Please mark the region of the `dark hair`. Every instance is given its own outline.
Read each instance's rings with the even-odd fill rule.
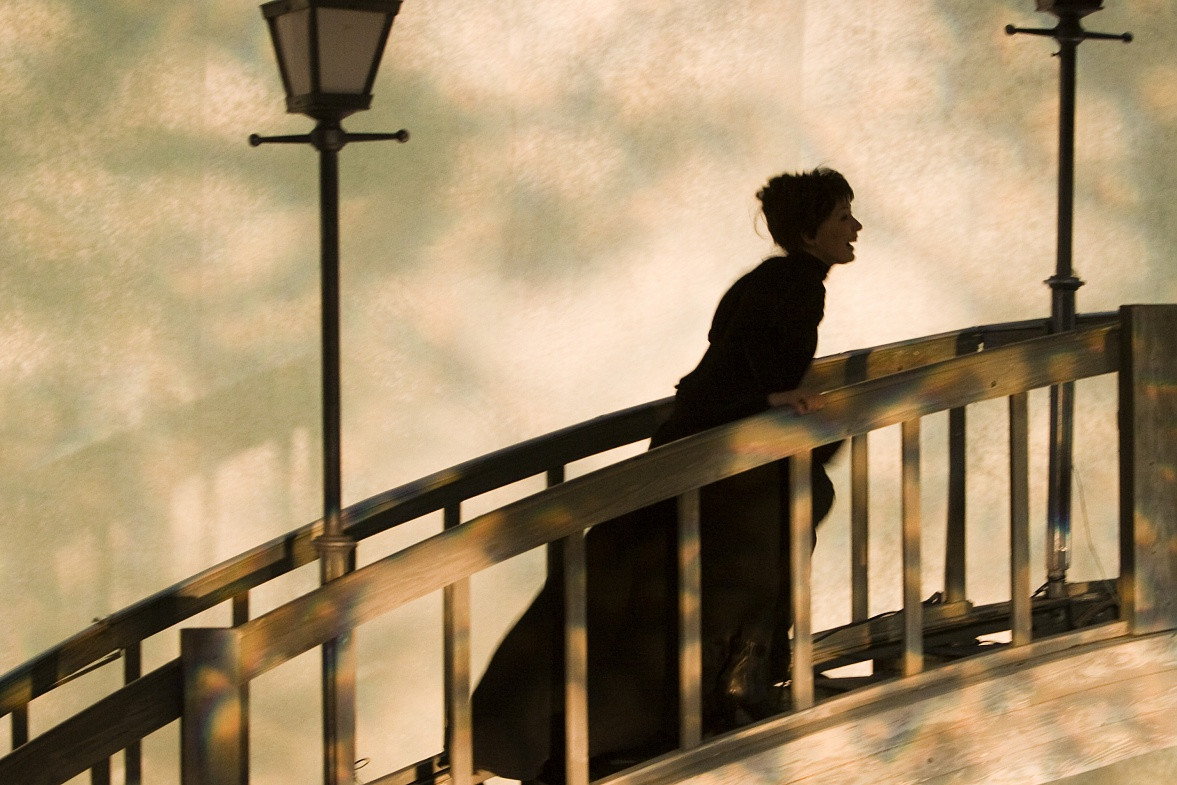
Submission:
[[[800,251],[803,246],[803,238],[815,236],[818,228],[831,214],[840,201],[853,201],[853,192],[843,175],[831,169],[820,167],[812,171],[795,174],[785,173],[772,178],[757,194],[772,238],[779,246],[788,252]]]

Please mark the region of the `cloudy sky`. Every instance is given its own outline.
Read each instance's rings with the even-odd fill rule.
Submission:
[[[979,324],[1046,315],[1054,258],[1057,65],[1049,39],[1005,36],[1004,24],[1049,25],[1026,2],[946,0],[735,0],[721,4],[687,0],[407,0],[394,27],[370,111],[346,121],[350,131],[411,130],[410,143],[353,144],[342,153],[344,494],[349,503],[507,444],[669,393],[702,353],[709,316],[725,286],[772,250],[752,195],[771,174],[826,164],[850,177],[863,230],[856,264],[831,275],[821,354]],[[310,122],[285,112],[270,45],[256,5],[238,0],[6,0],[0,7],[0,139],[7,154],[0,175],[0,482],[10,515],[0,534],[0,670],[8,669],[101,616],[319,515],[317,167],[309,147],[246,145],[249,133],[302,133]],[[1177,298],[1173,261],[1177,188],[1177,9],[1164,0],[1110,0],[1088,28],[1137,34],[1135,43],[1086,43],[1080,48],[1075,253],[1081,311]],[[408,661],[395,642],[434,634],[428,610],[374,630],[362,710],[380,732],[361,738],[378,774],[436,746],[436,729],[393,712],[379,696],[402,674],[431,673],[436,663]],[[1079,393],[1092,418],[1078,439],[1076,465],[1093,527],[1114,516],[1114,386],[1096,382]],[[980,408],[970,424],[976,487],[1002,483],[1003,412],[1000,407]],[[534,558],[486,590],[497,615],[475,641],[486,651],[537,575]],[[1095,558],[1076,524],[1076,577],[1115,571],[1114,550],[1095,533]],[[974,593],[999,596],[1003,555],[976,548]],[[832,567],[819,575],[819,617],[843,614],[842,574]],[[839,561],[840,524],[832,519],[818,554]],[[284,734],[259,757],[309,754]],[[878,478],[878,515],[886,521],[894,476]],[[979,499],[969,517],[982,544],[990,508]],[[317,711],[274,686],[280,711]],[[941,423],[929,422],[925,444],[940,450]],[[891,441],[879,437],[879,467],[894,461]],[[1044,401],[1036,400],[1036,445],[1044,440]],[[897,583],[877,590],[879,611],[899,592]],[[937,520],[938,492],[927,491],[927,520]],[[1045,517],[1038,485],[1034,521]],[[935,555],[924,584],[935,589]]]

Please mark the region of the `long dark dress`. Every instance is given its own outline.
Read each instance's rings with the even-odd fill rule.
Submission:
[[[587,536],[590,755],[597,757],[673,744],[677,725],[675,506],[671,500],[593,527]],[[673,412],[652,438],[650,448],[767,410],[769,393],[795,389],[812,361],[824,308],[826,264],[805,253],[770,258],[740,278],[719,301],[709,334],[709,346],[698,366],[678,383]],[[788,462],[782,460],[721,481],[701,489],[703,679],[705,694],[722,670],[733,641],[751,639],[771,644],[778,676],[786,676],[788,658],[789,594],[788,553]],[[561,587],[548,583],[502,642],[473,696],[475,764],[506,778],[536,778],[546,762],[562,757],[562,635]],[[822,465],[833,453],[827,449],[815,454],[812,479],[815,523],[827,514],[834,491]]]

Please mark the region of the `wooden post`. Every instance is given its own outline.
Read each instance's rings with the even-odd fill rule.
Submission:
[[[852,621],[857,622],[865,621],[869,615],[869,460],[868,433],[854,435],[851,440],[851,598]]]
[[[1013,645],[1018,646],[1030,643],[1032,636],[1032,617],[1029,568],[1030,545],[1029,540],[1028,423],[1028,394],[1022,391],[1009,397],[1010,529],[1011,632]]]
[[[142,779],[142,745],[140,741],[135,741],[128,745],[124,752],[124,785],[141,785]],[[142,650],[141,642],[136,642],[124,648],[124,684],[129,684],[142,676]]]
[[[241,682],[240,633],[237,629],[213,628],[190,628],[181,630],[181,663],[183,683],[183,713],[181,717],[181,785],[246,785],[240,728],[243,718],[239,687]]]
[[[811,583],[813,540],[811,476],[812,466],[811,451],[805,450],[790,457],[790,547],[793,617],[793,641],[791,687],[794,708],[799,711],[812,707],[815,701],[813,659]]]
[[[473,750],[471,708],[470,627],[471,621],[470,592],[470,578],[464,578],[443,589],[443,644],[446,742],[449,758],[451,780],[454,785],[471,785],[473,778]],[[461,524],[460,503],[456,502],[444,508],[444,528],[448,530]]]
[[[250,684],[246,682],[239,686],[242,717],[241,721],[240,734],[242,769],[242,781],[249,782],[250,740]],[[250,595],[248,589],[233,596],[231,603],[231,623],[233,627],[238,627],[250,622]],[[133,785],[128,779],[127,785]]]
[[[570,785],[589,785],[588,767],[589,751],[587,681],[588,677],[587,636],[587,608],[586,597],[587,585],[585,535],[583,531],[578,531],[563,539],[565,603],[564,647],[565,651],[565,694],[566,782]]]
[[[697,487],[678,497],[678,547],[679,645],[680,748],[687,749],[700,745],[702,738],[702,686],[701,634],[700,491]]]
[[[902,658],[903,676],[910,676],[923,671],[923,609],[921,595],[921,557],[920,550],[921,528],[920,455],[920,421],[916,419],[903,422],[901,426],[902,477],[901,482],[903,587],[904,621],[904,646]]]
[[[1136,635],[1177,628],[1177,446],[1177,305],[1134,305],[1121,308],[1121,369],[1119,377],[1121,504],[1121,578],[1122,614]]]
[[[91,777],[90,780],[91,785],[111,785],[111,760],[106,758],[93,766],[90,770]]]
[[[27,703],[11,711],[11,746],[13,750],[25,744],[29,741],[29,708]]]
[[[962,406],[948,411],[949,430],[948,446],[949,472],[947,495],[947,514],[945,570],[945,602],[951,604],[967,600],[966,579],[966,410]]]

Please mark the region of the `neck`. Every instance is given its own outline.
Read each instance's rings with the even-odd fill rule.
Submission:
[[[815,253],[812,249],[803,247],[796,253],[802,254],[820,263],[824,268],[828,270],[832,267],[831,263],[823,259]]]

